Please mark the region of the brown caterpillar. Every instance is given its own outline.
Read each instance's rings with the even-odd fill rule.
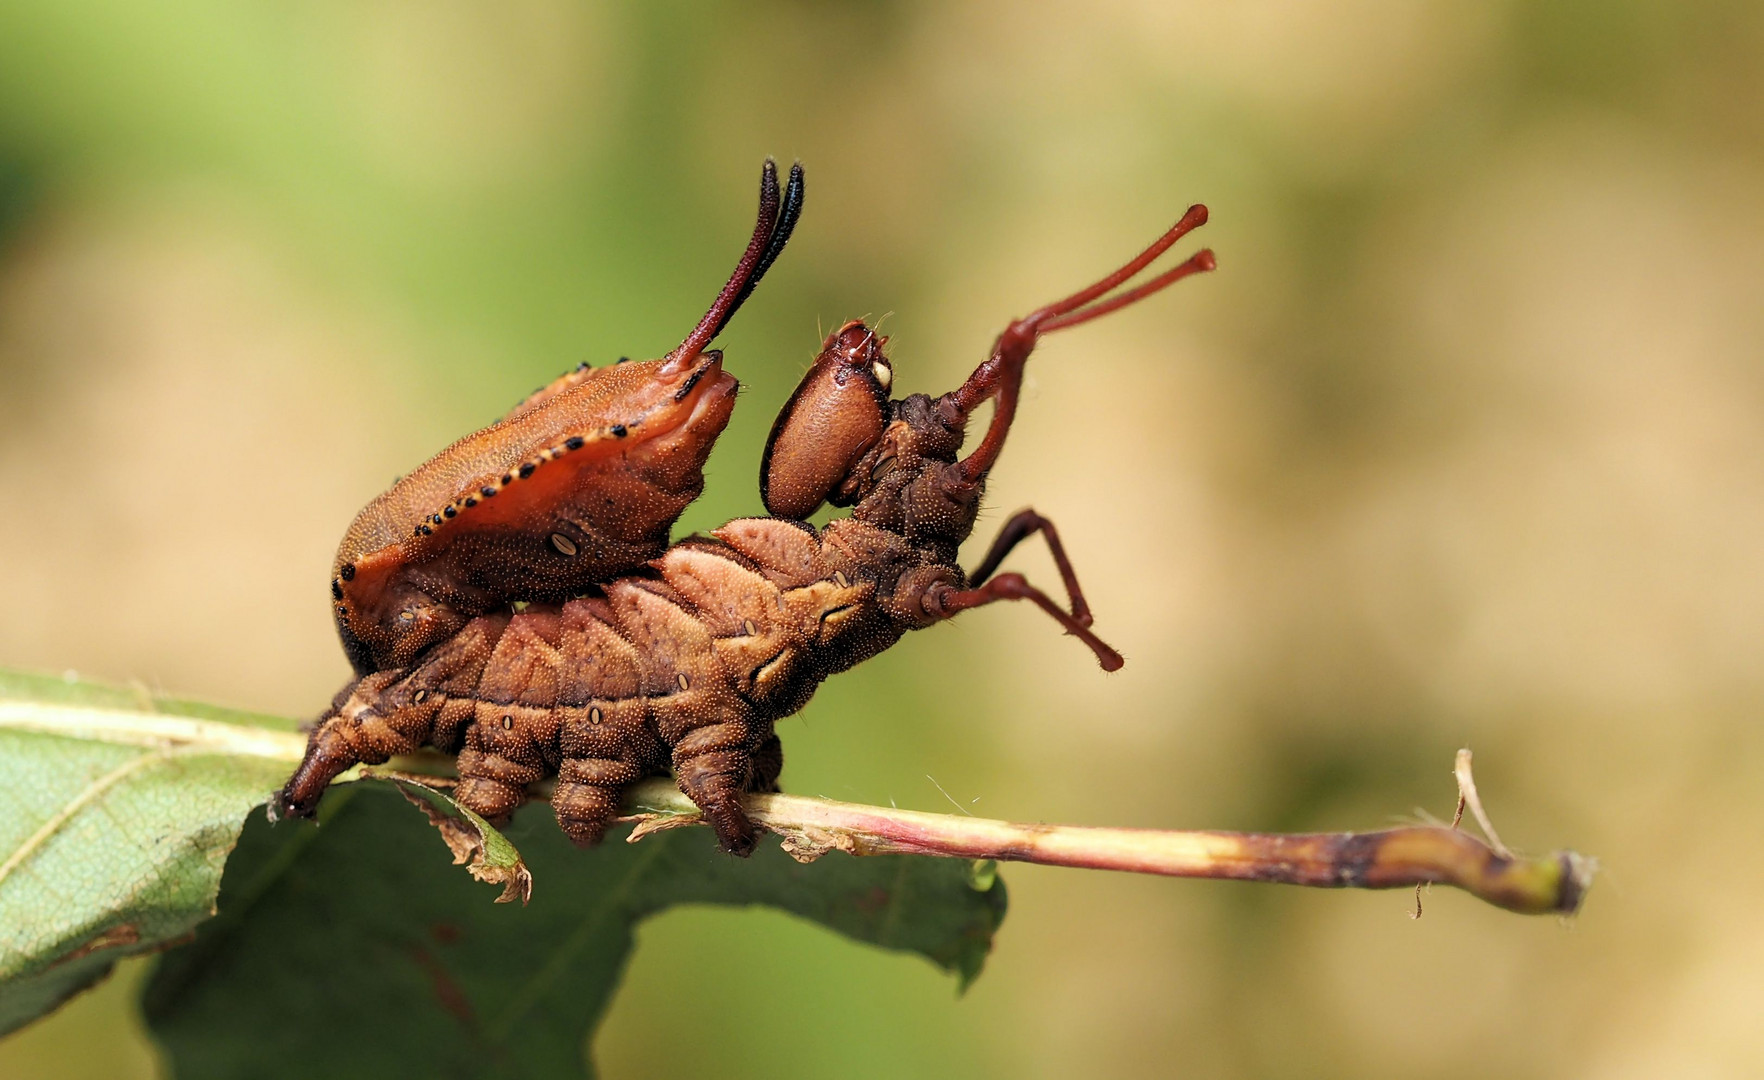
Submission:
[[[1052,523],[1027,509],[1009,520],[971,575],[957,564],[957,548],[972,530],[985,482],[1013,422],[1024,366],[1041,334],[1079,324],[1120,308],[1215,264],[1207,250],[1136,286],[1116,292],[1207,216],[1197,204],[1139,257],[1087,288],[1011,323],[964,385],[944,395],[887,399],[893,373],[883,338],[856,320],[834,332],[775,425],[764,459],[760,486],[773,517],[742,519],[674,545],[641,571],[606,581],[584,598],[480,615],[412,661],[369,674],[344,688],[313,732],[304,761],[278,797],[281,811],[310,816],[330,779],[357,762],[377,763],[427,744],[458,755],[459,801],[493,821],[506,820],[536,780],[557,775],[554,807],[561,827],[581,845],[597,841],[615,814],[624,788],[645,775],[672,772],[731,853],[751,852],[756,834],[739,801],[743,792],[775,790],[783,756],[774,723],[802,708],[823,679],[885,650],[906,632],[998,600],[1030,600],[1091,648],[1106,671],[1121,667],[1121,656],[1090,632],[1091,616]],[[1013,546],[1039,531],[1046,538],[1065,583],[1069,611],[1015,573],[993,574]],[[996,407],[985,436],[966,458],[959,456],[969,417],[989,398]],[[855,509],[819,531],[800,521],[827,499]]]

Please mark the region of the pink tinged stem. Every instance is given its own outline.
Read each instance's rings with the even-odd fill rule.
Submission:
[[[747,796],[743,802],[754,824],[783,836],[786,851],[806,862],[836,848],[853,855],[904,854],[1013,861],[1077,868],[1333,888],[1389,889],[1436,883],[1459,888],[1490,904],[1524,914],[1576,912],[1595,872],[1593,861],[1567,850],[1536,859],[1502,854],[1467,833],[1441,826],[1414,826],[1364,833],[1269,834],[1214,831],[1172,831],[1030,824],[893,809],[777,794]],[[639,784],[625,800],[639,824],[630,837],[633,842],[658,829],[697,824],[696,809],[666,781]]]

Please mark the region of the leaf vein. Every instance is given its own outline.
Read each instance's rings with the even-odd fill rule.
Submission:
[[[96,799],[134,773],[154,764],[168,760],[174,753],[170,750],[160,750],[132,758],[94,780],[67,803],[53,814],[0,865],[0,886],[4,883],[13,872],[39,850],[63,827]]]

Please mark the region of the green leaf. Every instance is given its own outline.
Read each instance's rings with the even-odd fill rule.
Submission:
[[[997,876],[963,861],[899,856],[856,858],[837,853],[800,865],[767,840],[749,861],[721,854],[708,828],[671,828],[629,845],[620,831],[592,851],[575,850],[541,804],[525,808],[506,831],[539,882],[530,906],[488,904],[483,891],[446,865],[434,832],[385,785],[361,782],[329,793],[318,826],[250,820],[222,884],[219,918],[202,927],[194,944],[165,956],[145,996],[148,1021],[182,1080],[244,1076],[583,1076],[592,1072],[584,1048],[620,980],[638,921],[677,903],[767,904],[813,920],[860,941],[919,954],[966,982],[979,971],[1003,914],[1006,894]],[[693,993],[689,973],[683,973],[682,993]]]
[[[212,913],[224,863],[250,810],[281,782],[304,742],[279,721],[60,678],[0,673],[0,1034],[19,1027],[105,975],[124,956],[154,951],[183,940]]]
[[[635,846],[616,836],[592,852],[574,850],[541,806],[522,811],[506,837],[426,782],[405,776],[341,787],[325,799],[322,830],[304,822],[272,826],[257,809],[300,758],[305,740],[284,720],[61,678],[0,673],[0,1033],[29,1021],[105,975],[119,958],[195,941],[167,955],[148,992],[148,1013],[180,1076],[308,1074],[584,1075],[590,1068],[583,1048],[623,974],[636,922],[675,903],[765,904],[814,920],[860,941],[920,954],[967,983],[979,972],[1004,913],[1005,891],[989,864],[909,857],[852,858],[838,853],[801,865],[769,841],[745,862],[721,854],[707,828],[662,829]],[[537,866],[541,898],[529,907],[499,906],[446,862],[449,847],[474,875],[504,884],[504,899],[528,893],[527,865]],[[395,790],[420,806],[434,828],[392,795]]]

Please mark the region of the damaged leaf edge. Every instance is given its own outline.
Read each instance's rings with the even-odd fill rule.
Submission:
[[[475,880],[504,887],[494,903],[508,903],[518,899],[524,905],[530,902],[533,883],[532,876],[516,846],[479,814],[459,804],[447,793],[407,774],[384,773],[364,768],[362,779],[389,782],[414,806],[423,812],[452,853],[454,865],[463,865]]]

